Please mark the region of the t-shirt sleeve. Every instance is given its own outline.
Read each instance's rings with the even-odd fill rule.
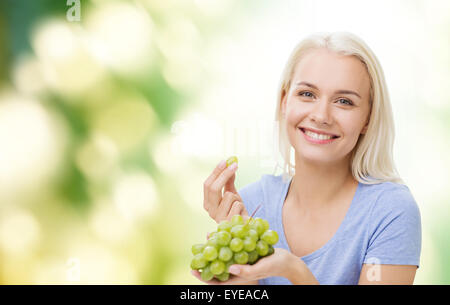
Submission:
[[[409,190],[406,186],[401,186],[392,190],[387,190],[381,193],[372,210],[371,217],[371,223],[369,227],[369,242],[364,261],[364,263],[379,264],[408,265],[415,265],[419,267],[421,247],[421,221],[420,212],[418,206]]]
[[[242,199],[245,207],[249,215],[251,215],[257,207],[262,200],[263,194],[261,186],[261,180],[257,181],[249,184],[240,189],[238,192]]]

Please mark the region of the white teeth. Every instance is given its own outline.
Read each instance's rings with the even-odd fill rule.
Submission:
[[[305,130],[305,134],[312,138],[320,140],[325,140],[332,139],[332,136],[322,134],[318,134],[307,130]]]

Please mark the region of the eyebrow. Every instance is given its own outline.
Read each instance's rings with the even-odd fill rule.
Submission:
[[[338,94],[350,94],[355,95],[361,99],[362,99],[360,95],[357,93],[353,91],[349,90],[338,90],[334,92]],[[297,86],[304,85],[313,88],[317,90],[319,90],[318,87],[313,84],[303,81],[295,83]]]

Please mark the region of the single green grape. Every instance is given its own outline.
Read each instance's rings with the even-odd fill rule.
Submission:
[[[244,223],[243,217],[241,215],[237,214],[235,215],[233,215],[231,219],[231,224],[232,226],[239,225],[243,225]]]
[[[210,267],[210,271],[215,275],[218,275],[224,272],[225,270],[225,263],[222,261],[217,259],[212,262],[211,263],[209,267]]]
[[[233,252],[238,252],[242,250],[244,246],[242,239],[236,237],[231,240],[229,247]]]
[[[215,275],[211,272],[210,267],[210,265],[209,265],[204,268],[203,269],[201,273],[201,277],[203,281],[207,281],[211,280],[214,276]]]
[[[243,244],[244,242],[244,250],[248,252],[255,250],[256,246],[256,242],[252,237],[248,236],[247,235],[244,239]]]
[[[223,261],[226,262],[230,260],[233,256],[233,252],[230,248],[225,246],[220,248],[218,258]]]
[[[248,252],[248,263],[252,264],[256,262],[258,260],[259,256],[257,251],[255,250]]]
[[[191,249],[192,254],[195,255],[201,253],[202,253],[203,250],[205,246],[205,244],[194,244]]]
[[[233,156],[229,157],[226,161],[226,165],[227,167],[234,163],[238,163],[238,160],[236,156]]]
[[[211,237],[207,240],[206,245],[207,246],[212,246],[216,248],[217,249],[219,249],[220,246],[219,241],[217,237],[218,236],[213,236],[215,237]]]
[[[230,274],[227,272],[223,272],[222,274],[216,275],[214,276],[220,281],[225,281],[229,279]]]
[[[276,231],[270,230],[268,230],[264,232],[261,237],[261,240],[265,241],[267,244],[271,245],[275,245],[278,241],[278,235]]]
[[[247,235],[248,229],[243,225],[236,225],[231,228],[231,234],[233,237],[237,237],[241,239],[242,239]]]
[[[229,244],[231,240],[232,237],[230,233],[226,231],[221,231],[217,233],[215,237],[216,237],[217,241],[220,246],[225,246]]]
[[[241,251],[234,254],[234,261],[239,264],[246,264],[248,261],[248,253],[245,251]]]
[[[218,229],[219,233],[221,231],[225,231],[230,232],[231,228],[232,228],[232,226],[230,222],[226,220],[224,220],[219,223],[217,231]]]
[[[251,227],[248,231],[248,233],[247,233],[250,238],[251,238],[256,242],[258,241],[259,237],[259,236],[256,230],[255,229],[251,229]]]
[[[265,225],[262,219],[258,217],[259,218],[255,218],[255,220],[253,224],[251,225],[251,229],[254,229],[258,234],[260,236],[264,233],[265,229]]]
[[[264,226],[264,231],[270,230],[269,229],[269,223],[266,219],[262,219],[262,222]]]
[[[205,260],[202,253],[197,253],[193,258],[191,262],[191,268],[194,270],[202,269],[202,268],[206,267],[207,263],[208,263],[207,260]]]
[[[203,251],[203,255],[204,259],[209,260],[207,261],[212,261],[217,258],[218,254],[218,252],[216,248],[212,246],[206,246]]]
[[[256,250],[260,256],[266,256],[269,250],[269,246],[268,245],[265,241],[261,240],[259,240],[256,245]]]

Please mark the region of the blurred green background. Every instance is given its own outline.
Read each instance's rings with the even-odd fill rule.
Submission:
[[[421,263],[415,284],[450,284],[450,206],[449,176],[450,168],[450,94],[447,88],[450,81],[450,1],[359,1],[191,0],[79,1],[55,1],[0,0],[0,284],[101,283],[134,284],[200,284],[190,273],[191,245],[202,241],[215,224],[203,209],[203,182],[219,161],[233,154],[240,158],[236,185],[238,189],[266,174],[277,173],[275,165],[279,157],[274,151],[273,126],[276,93],[281,72],[292,49],[301,39],[315,31],[350,31],[361,37],[373,50],[382,64],[390,91],[396,127],[395,160],[400,173],[418,202],[422,215],[423,241]]]

